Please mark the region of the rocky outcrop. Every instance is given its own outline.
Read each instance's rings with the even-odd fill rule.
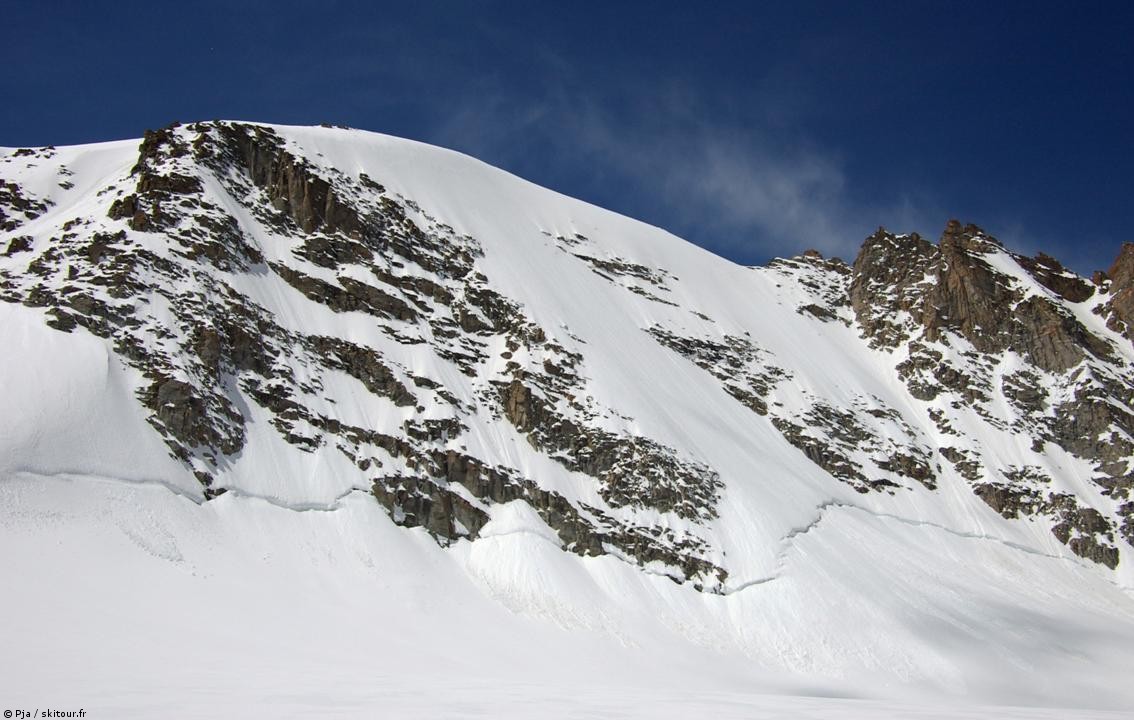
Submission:
[[[396,374],[381,360],[381,356],[373,350],[338,338],[319,336],[310,337],[310,349],[330,367],[342,370],[359,381],[373,394],[389,398],[399,407],[414,406],[417,400],[413,393],[401,382]]]
[[[1068,270],[1056,259],[1042,252],[1031,258],[1018,255],[1014,256],[1017,263],[1028,272],[1041,285],[1068,302],[1077,303],[1085,302],[1094,295],[1095,288],[1091,283]]]
[[[950,397],[953,409],[968,408],[994,428],[1030,435],[1033,451],[1041,454],[1048,441],[1093,464],[1099,474],[1094,480],[1108,496],[1120,488],[1134,450],[1132,443],[1134,388],[1111,341],[1089,330],[1066,305],[1084,303],[1096,296],[1095,287],[1043,253],[1032,259],[1011,254],[978,227],[950,221],[936,247],[915,236],[895,236],[881,229],[867,240],[854,263],[849,295],[860,329],[872,345],[905,355],[894,367],[914,398],[928,402]],[[985,482],[988,472],[979,455],[954,445],[939,450],[961,476],[974,483],[974,492],[1005,518],[1044,516],[1052,519],[1054,535],[1080,556],[1113,567],[1120,557],[1113,543],[1117,519],[1108,520],[1097,508],[1081,507],[1074,498],[1044,490],[1045,477],[1007,474],[1004,482]],[[1127,331],[1122,316],[1123,288],[1134,282],[1134,250],[1124,250],[1112,271],[1097,281],[1111,296],[1101,308],[1112,330]],[[1029,367],[1004,373],[997,385],[993,380],[1006,353],[1020,357]],[[942,432],[959,436],[940,408],[928,411]],[[1006,421],[996,403],[1001,396],[1013,410],[1013,418]],[[1007,270],[1012,262],[1037,284],[1032,286]]]
[[[873,347],[895,347],[911,338],[917,320],[923,316],[927,299],[924,291],[936,282],[934,275],[940,256],[939,250],[916,233],[908,235],[895,235],[880,227],[876,232],[866,239],[853,264],[848,296],[858,324]]]
[[[670,579],[680,582],[692,579],[698,588],[717,587],[728,577],[725,570],[698,556],[706,550],[704,543],[693,538],[681,537],[671,529],[655,532],[625,524],[593,507],[578,507],[558,493],[541,488],[535,483],[503,467],[490,467],[470,456],[452,451],[434,451],[416,465],[426,476],[388,476],[375,480],[371,493],[390,510],[394,522],[409,527],[423,527],[445,544],[461,538],[475,539],[488,520],[486,506],[520,500],[527,502],[557,534],[565,550],[584,556],[604,555],[612,548],[644,564],[659,563],[674,569]]]
[[[1075,554],[1113,569],[1119,563],[1119,552],[1115,544],[1114,526],[1097,509],[1081,506],[1074,496],[1064,493],[1049,492],[1043,493],[1035,488],[1012,484],[987,483],[974,486],[975,493],[991,507],[1007,519],[1015,519],[1040,515],[1049,517],[1053,523],[1052,532],[1059,541],[1067,545]]]
[[[900,478],[911,479],[930,489],[935,488],[935,474],[929,461],[930,453],[916,437],[913,429],[895,410],[878,407],[862,397],[846,410],[815,398],[806,410],[789,412],[772,399],[779,383],[790,383],[790,373],[774,364],[771,355],[746,338],[725,335],[722,342],[705,338],[683,337],[656,325],[646,330],[658,342],[685,357],[717,379],[728,394],[760,416],[768,416],[772,427],[816,465],[861,493],[901,487]],[[878,427],[880,419],[890,426],[883,430]],[[824,291],[820,283],[814,283],[813,290]],[[787,261],[778,261],[781,268]]]
[[[1125,243],[1113,264],[1101,279],[1105,284],[1109,297],[1105,304],[1100,307],[1100,312],[1106,317],[1108,327],[1134,341],[1134,243]]]
[[[726,336],[719,341],[709,339],[680,336],[660,326],[653,326],[646,331],[661,344],[673,350],[708,372],[720,381],[723,389],[748,408],[760,415],[769,413],[766,399],[775,384],[789,377],[788,372],[772,363],[770,354],[760,349],[751,340],[736,336]]]
[[[1106,342],[1088,331],[1073,315],[1045,296],[1024,294],[1011,277],[996,270],[984,259],[986,255],[1005,252],[1000,243],[977,227],[950,220],[936,248],[916,235],[896,236],[881,229],[867,240],[855,261],[850,288],[851,305],[865,334],[875,346],[893,347],[917,338],[934,343],[953,335],[963,338],[982,354],[998,354],[1013,350],[1044,370],[1063,373],[1089,355],[1110,361],[1112,353]],[[1066,277],[1059,263],[1027,261],[1029,271],[1039,274],[1045,282],[1079,298],[1084,280]],[[897,325],[895,317],[907,318]]]
[[[524,375],[519,373],[510,383],[498,385],[505,417],[539,449],[549,452],[554,459],[569,469],[598,478],[602,497],[615,508],[630,505],[672,512],[683,518],[706,521],[715,518],[717,493],[721,486],[718,474],[707,466],[678,458],[674,450],[648,438],[618,435],[588,426],[561,413],[545,397],[547,389],[540,390],[526,383]]]
[[[329,180],[321,176],[303,159],[287,151],[279,137],[268,128],[235,124],[217,124],[215,131],[220,137],[220,148],[203,143],[196,146],[197,156],[203,159],[220,156],[244,171],[252,184],[264,190],[268,201],[273,208],[288,215],[303,233],[310,234],[319,231],[329,234],[340,233],[349,238],[359,239],[378,228],[369,228],[354,206],[340,197]]]
[[[852,486],[857,492],[888,491],[903,487],[900,481],[904,478],[915,481],[929,490],[936,489],[936,477],[929,451],[896,411],[879,408],[868,408],[861,402],[848,409],[839,408],[827,402],[817,400],[795,421],[784,417],[772,417],[772,423],[788,442],[800,449],[810,460],[836,478]],[[888,420],[889,432],[881,433],[863,416]]]
[[[0,182],[0,230],[7,231],[15,230],[26,222],[37,218],[48,210],[49,201],[28,196],[20,186],[13,182]]]

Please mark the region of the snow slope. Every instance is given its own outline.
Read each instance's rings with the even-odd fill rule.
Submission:
[[[0,699],[14,707],[84,707],[96,717],[207,716],[221,708],[254,716],[426,716],[675,717],[707,712],[727,717],[970,717],[1120,716],[1134,701],[1127,678],[1134,655],[1133,549],[1119,532],[1119,501],[1096,483],[1099,462],[1023,431],[1024,412],[996,393],[980,403],[917,399],[895,366],[913,351],[872,346],[850,305],[823,299],[846,290],[843,271],[806,257],[757,270],[733,265],[661,230],[548,191],[457,153],[357,130],[217,124],[178,127],[143,142],[5,152],[0,176],[19,189],[4,196],[0,378],[0,568],[11,585],[3,600]],[[1007,518],[973,490],[1004,468],[1041,468],[1044,492],[1065,493],[1078,516],[1097,508],[1111,534],[1085,521],[1066,532],[1116,549],[1114,568],[1071,548],[1050,512]],[[1084,368],[1128,378],[1134,348],[1085,304],[1074,315],[1114,348],[1114,363],[1041,374],[1051,393],[1073,393]],[[1029,293],[1045,293],[1005,250],[991,249],[988,263]],[[973,456],[987,477],[975,480],[937,455],[954,444]],[[996,356],[991,375],[1000,379],[1034,363],[1016,351]],[[975,362],[964,337],[952,335],[942,362]],[[355,216],[385,223],[378,236],[350,224]],[[831,471],[831,453],[844,453],[853,474]],[[932,476],[894,470],[900,456]],[[837,434],[857,427],[853,449]]]

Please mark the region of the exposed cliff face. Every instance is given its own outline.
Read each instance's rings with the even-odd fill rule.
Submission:
[[[894,236],[882,230],[867,240],[855,261],[849,296],[865,336],[876,346],[905,350],[907,357],[895,366],[915,398],[928,401],[947,397],[954,409],[969,408],[989,424],[1003,424],[993,407],[1003,398],[1014,410],[1011,426],[1029,437],[1039,455],[1049,442],[1092,464],[1100,493],[1121,502],[1129,495],[1132,426],[1129,408],[1134,384],[1114,340],[1083,324],[1088,315],[1076,310],[1095,296],[1094,288],[1045,254],[1031,259],[1012,254],[979,228],[950,221],[936,247],[915,236]],[[1106,515],[1079,505],[1075,497],[1045,489],[1051,478],[1024,468],[1006,468],[995,482],[987,482],[988,469],[976,453],[948,446],[941,453],[974,483],[977,494],[1005,517],[1044,514],[1056,521],[1052,531],[1077,554],[1114,568],[1120,559],[1114,543],[1128,525],[1129,506],[1115,504]],[[1111,281],[1109,298],[1094,306],[1110,313],[1110,329],[1120,329],[1121,290]],[[939,408],[931,411],[941,431],[960,435],[945,421],[946,413]],[[1004,373],[1006,355],[1019,367]],[[1116,272],[1129,282],[1121,267]]]
[[[866,239],[852,266],[853,273],[849,288],[849,299],[857,321],[863,326],[866,335],[874,347],[895,347],[909,339],[912,325],[918,323],[926,313],[927,293],[936,285],[936,269],[940,263],[940,250],[917,234],[897,236],[880,227],[875,233]]]
[[[1060,373],[1079,363],[1087,355],[1107,359],[1111,351],[1106,341],[1092,334],[1052,297],[1036,294],[1027,295],[1004,274],[991,266],[984,257],[1006,253],[1000,243],[975,226],[950,220],[936,248],[916,235],[894,236],[881,229],[867,240],[855,261],[850,294],[857,318],[874,344],[893,347],[916,336],[933,343],[950,333],[961,336],[980,353],[997,354],[1010,351],[1021,355],[1043,370]],[[1041,254],[1036,258],[1011,257],[1057,297],[1072,302],[1086,301],[1093,293],[1084,280],[1069,275],[1058,262]],[[904,317],[905,325],[894,325],[893,316]]]
[[[1099,311],[1107,320],[1108,327],[1134,341],[1134,243],[1124,243],[1115,261],[1106,273],[1096,273],[1096,279],[1110,296],[1104,305],[1099,307]]]
[[[801,495],[815,506],[834,503],[884,512],[939,505],[941,493],[960,487],[990,517],[1034,525],[1074,554],[1113,569],[1127,559],[1134,539],[1134,383],[1130,378],[1134,316],[1134,245],[1125,246],[1111,271],[1092,285],[1047,256],[1016,256],[976,226],[950,222],[938,243],[881,229],[868,238],[852,265],[811,252],[732,276],[736,292],[718,289],[718,265],[689,280],[680,262],[664,268],[648,243],[625,243],[614,230],[588,237],[565,220],[478,226],[479,207],[429,204],[398,189],[399,175],[379,162],[326,159],[321,142],[257,124],[202,123],[148,132],[125,170],[91,190],[73,213],[67,205],[71,171],[52,149],[17,151],[5,166],[57,177],[60,197],[21,184],[15,170],[0,188],[3,234],[0,299],[42,310],[45,323],[61,332],[94,334],[143,379],[133,391],[154,429],[210,499],[226,492],[296,496],[326,494],[319,482],[368,491],[398,525],[423,528],[444,545],[477,538],[505,503],[528,503],[568,551],[587,556],[611,555],[696,587],[725,593],[753,572],[737,550],[760,545],[732,528],[752,506]],[[278,455],[281,488],[245,469],[245,458]]]

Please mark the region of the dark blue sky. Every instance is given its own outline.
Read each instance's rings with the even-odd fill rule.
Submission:
[[[548,187],[653,223],[740,262],[754,263],[814,246],[847,258],[877,225],[937,236],[949,216],[979,224],[1017,250],[1048,250],[1082,273],[1109,265],[1122,241],[1134,241],[1134,3],[1057,2],[736,3],[600,2],[270,2],[28,2],[4,0],[6,70],[0,75],[0,146],[62,144],[134,137],[175,120],[226,118],[297,124],[335,123],[417,139],[464,151]]]

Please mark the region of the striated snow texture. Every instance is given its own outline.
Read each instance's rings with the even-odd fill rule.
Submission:
[[[95,717],[301,716],[564,717],[1066,717],[1116,717],[1134,704],[1128,673],[1134,664],[1134,254],[1126,247],[1108,272],[1080,279],[1049,256],[1019,257],[975,226],[949,223],[939,243],[878,230],[851,264],[812,254],[741,268],[658,229],[551,192],[454,152],[361,131],[216,122],[166,127],[140,142],[0,151],[0,570],[4,575],[0,701],[16,707],[84,707]]]

